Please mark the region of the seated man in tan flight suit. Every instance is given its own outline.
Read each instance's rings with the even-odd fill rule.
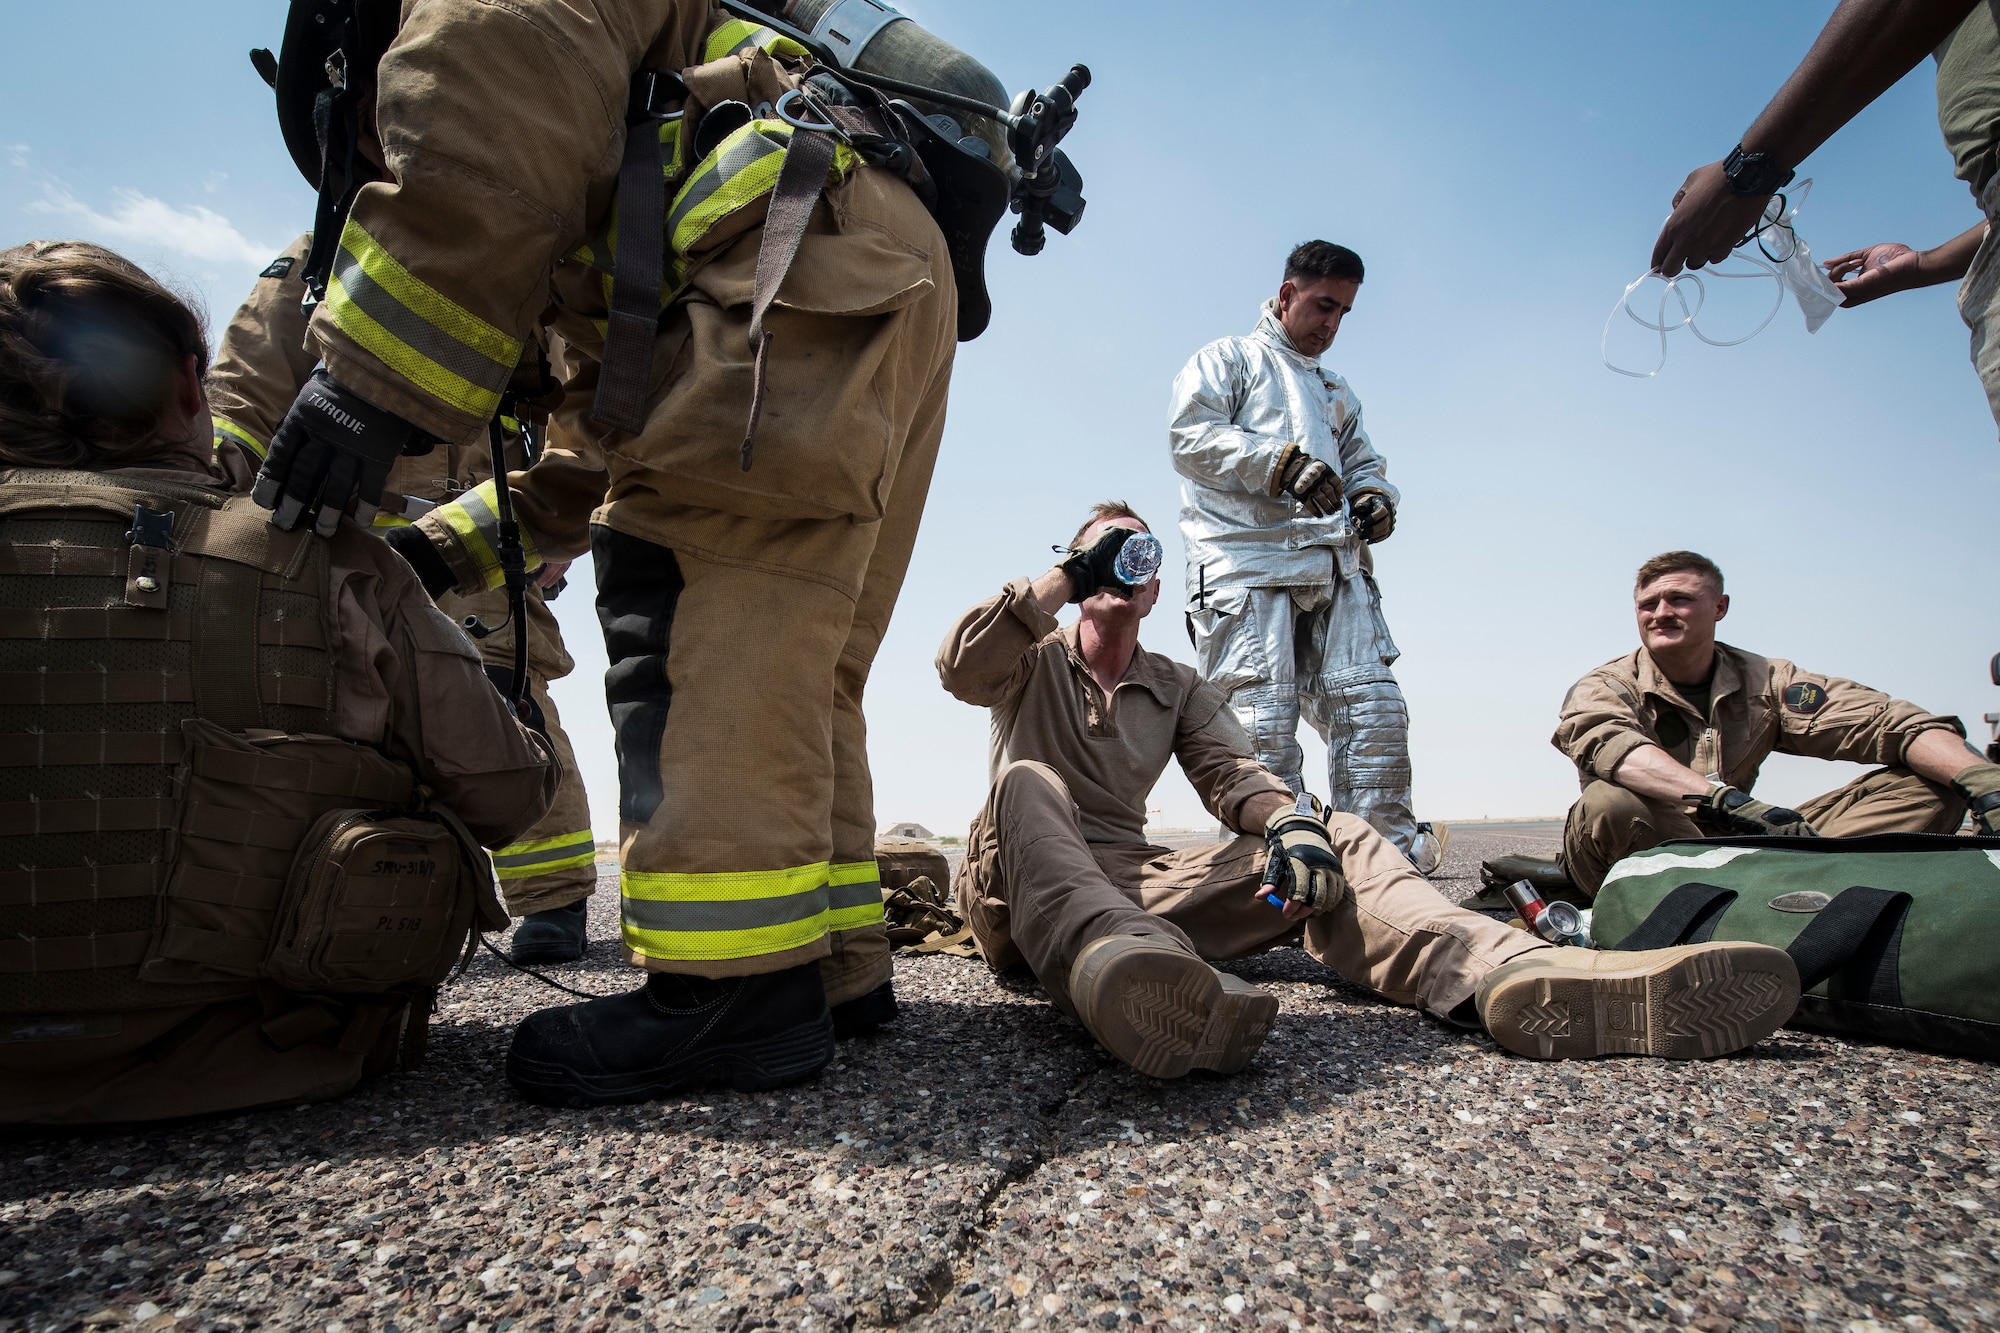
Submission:
[[[1640,648],[1592,671],[1569,690],[1552,743],[1576,764],[1584,790],[1566,820],[1560,871],[1585,898],[1594,898],[1611,866],[1625,855],[1674,839],[1720,834],[1820,836],[1953,832],[1971,808],[1982,833],[2000,828],[2000,770],[1965,744],[1963,724],[1845,679],[1812,674],[1785,660],[1760,657],[1715,640],[1715,626],[1730,608],[1720,568],[1700,554],[1676,550],[1643,563],[1634,584]],[[1792,810],[1749,797],[1763,760],[1773,751],[1881,766]],[[1487,864],[1489,881],[1526,877],[1525,858],[1508,857]]]
[[[435,991],[476,928],[503,925],[484,858],[464,843],[505,844],[549,807],[558,773],[542,741],[513,722],[468,639],[431,602],[402,558],[349,521],[327,538],[280,531],[213,472],[204,329],[185,304],[123,258],[84,242],[36,242],[0,252],[0,607],[0,960],[0,1124],[148,1120],[331,1097],[369,1073],[419,1056]]]
[[[946,636],[936,663],[948,692],[993,711],[992,790],[969,835],[958,903],[986,960],[997,969],[1027,962],[1054,1001],[1126,1064],[1155,1077],[1241,1069],[1256,1053],[1276,1016],[1277,998],[1208,964],[1269,949],[1301,930],[1307,952],[1354,982],[1463,1026],[1483,1025],[1508,1050],[1547,1059],[1626,1053],[1683,1057],[1719,1055],[1762,1039],[1790,1017],[1799,997],[1796,968],[1781,950],[1732,944],[1619,954],[1559,947],[1443,900],[1395,847],[1357,816],[1323,811],[1259,764],[1225,697],[1190,668],[1138,646],[1139,624],[1157,602],[1159,581],[1121,582],[1115,559],[1146,525],[1124,504],[1102,504],[1075,536],[1068,560],[1034,580],[1019,579],[963,615]],[[1145,841],[1145,800],[1170,759],[1177,760],[1210,811],[1239,837],[1173,852]],[[1052,612],[1078,601],[1082,618],[1060,628]]]

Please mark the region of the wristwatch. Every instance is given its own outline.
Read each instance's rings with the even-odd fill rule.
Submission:
[[[1793,170],[1781,167],[1768,153],[1746,153],[1739,142],[1723,161],[1723,173],[1732,194],[1738,197],[1757,197],[1768,196],[1790,183],[1795,174]]]

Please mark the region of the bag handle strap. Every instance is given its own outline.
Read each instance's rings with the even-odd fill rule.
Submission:
[[[1706,941],[1711,937],[1721,916],[1738,896],[1735,890],[1698,882],[1690,882],[1673,889],[1639,925],[1613,948],[1618,951],[1644,951]]]
[[[1786,949],[1797,965],[1802,990],[1810,990],[1854,962],[1882,926],[1893,930],[1912,901],[1911,894],[1863,886],[1852,886],[1835,896],[1826,908],[1821,909]]]

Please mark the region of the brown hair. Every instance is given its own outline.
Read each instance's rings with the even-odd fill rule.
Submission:
[[[1694,552],[1682,550],[1663,553],[1648,560],[1639,567],[1634,587],[1635,592],[1664,576],[1675,573],[1690,572],[1699,574],[1712,583],[1718,596],[1724,591],[1724,579],[1721,569],[1706,557]]]
[[[1137,521],[1150,533],[1150,527],[1126,502],[1113,500],[1096,503],[1092,508],[1088,517],[1073,537],[1070,546],[1073,550],[1083,536],[1092,526],[1106,519],[1127,518]]]
[[[90,468],[136,464],[162,452],[159,431],[171,407],[184,358],[193,355],[202,374],[208,367],[206,332],[201,317],[185,301],[128,260],[100,246],[78,241],[37,241],[0,251],[0,461],[19,466]]]

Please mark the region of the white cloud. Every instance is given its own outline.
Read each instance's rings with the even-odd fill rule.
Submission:
[[[182,209],[131,188],[115,188],[109,212],[90,206],[59,182],[44,180],[41,196],[25,205],[28,212],[62,218],[106,241],[143,244],[207,263],[234,265],[262,265],[277,247],[249,240],[224,216],[202,205]]]

